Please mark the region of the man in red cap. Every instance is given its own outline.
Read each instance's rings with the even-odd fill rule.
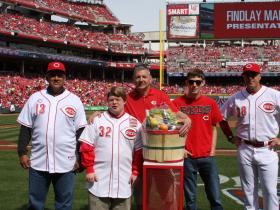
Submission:
[[[238,149],[237,154],[239,165],[240,177],[242,188],[244,192],[244,209],[249,210],[259,210],[258,193],[259,180],[261,184],[264,210],[279,210],[279,206],[277,192],[278,166],[278,157],[277,153],[271,145],[280,141],[277,137],[279,133],[280,117],[280,92],[260,84],[261,76],[261,70],[258,64],[253,63],[249,63],[244,66],[242,75],[246,86],[246,88],[231,96],[222,107],[222,113],[225,120],[232,116],[237,117],[236,132],[235,137],[228,126],[220,126],[230,142],[234,143]]]
[[[78,97],[64,88],[66,76],[66,72],[64,64],[60,62],[52,62],[48,64],[46,79],[49,84],[47,88],[37,92],[30,96],[23,108],[17,120],[21,125],[18,144],[18,149],[19,161],[22,167],[29,170],[29,200],[28,209],[43,210],[50,183],[53,184],[55,196],[55,209],[64,210],[72,210],[72,200],[74,185],[75,172],[79,167],[77,154],[78,154],[78,146],[77,141],[85,126],[87,124],[83,105]],[[32,144],[31,155],[28,155],[27,146],[31,140]]]

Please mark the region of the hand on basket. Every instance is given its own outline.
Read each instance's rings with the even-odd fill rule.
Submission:
[[[191,127],[191,121],[189,117],[186,118],[181,120],[183,121],[181,121],[183,124],[180,129],[179,131],[179,135],[182,136],[186,136],[189,131]]]

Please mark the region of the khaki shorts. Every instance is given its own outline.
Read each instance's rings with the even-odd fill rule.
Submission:
[[[102,197],[98,197],[90,193],[88,198],[89,200],[89,209],[92,210],[130,210],[131,208],[131,198],[116,198]]]

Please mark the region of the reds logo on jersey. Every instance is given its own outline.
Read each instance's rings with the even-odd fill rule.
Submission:
[[[70,106],[66,106],[61,109],[63,113],[67,116],[71,118],[75,116],[76,112],[76,108],[72,106],[68,105]]]
[[[262,111],[269,113],[271,113],[275,111],[275,106],[273,102],[264,102],[260,104],[259,107]]]
[[[209,121],[209,115],[204,115],[203,118],[203,120],[207,121],[208,119]]]
[[[125,138],[130,140],[134,140],[136,137],[136,129],[134,128],[126,128],[121,131]]]

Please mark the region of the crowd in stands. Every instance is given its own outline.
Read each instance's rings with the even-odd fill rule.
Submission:
[[[169,47],[167,51],[167,65],[170,72],[186,72],[190,69],[202,67],[205,71],[210,72],[240,72],[245,62],[253,62],[260,61],[262,65],[264,71],[269,72],[280,72],[280,64],[270,64],[275,61],[276,63],[280,61],[280,47],[272,45],[262,46],[245,46],[243,47],[235,45],[225,46],[209,46],[204,47],[198,46],[183,46]]]
[[[15,106],[22,108],[24,104],[30,95],[35,92],[45,87],[45,80],[42,78],[36,78],[36,80],[31,80],[33,79],[17,76],[0,76],[0,99],[1,107],[4,108],[9,108],[11,104],[17,105]]]
[[[0,75],[0,103],[2,108],[9,108],[12,103],[18,108],[22,108],[24,104],[31,94],[39,90],[43,89],[48,85],[44,77],[38,76],[27,77],[6,75]],[[86,106],[102,106],[106,105],[106,94],[112,86],[121,86],[126,89],[127,93],[131,91],[134,87],[133,83],[126,82],[122,83],[117,82],[101,81],[94,80],[92,81],[78,79],[66,80],[66,88],[80,97],[82,102]],[[203,94],[227,94],[231,95],[243,87],[239,85],[212,85],[208,84],[203,89]],[[163,91],[169,94],[184,94],[184,87],[177,85],[163,87]],[[271,87],[280,90],[280,85]],[[159,86],[156,82],[153,86]]]
[[[35,20],[37,19],[27,17],[17,14],[6,14],[2,13],[0,16],[0,33],[2,32],[14,35],[24,35],[31,38],[46,41],[51,41],[60,42],[65,44],[76,45],[83,47],[96,49],[104,51],[108,51],[109,46],[110,50],[114,52],[118,48],[115,48],[109,44],[115,42],[122,43],[126,46],[125,50],[130,52],[142,54],[144,53],[143,42],[136,37],[132,40],[128,37],[124,35],[115,35],[107,34],[100,32],[96,32],[85,30],[80,29],[79,27],[63,24],[54,23],[40,20],[40,21]]]
[[[74,17],[80,20],[86,20],[90,22],[102,24],[112,24],[114,25],[119,24],[119,21],[112,13],[104,4],[98,4],[76,3],[65,0],[5,0],[5,2],[16,4],[21,4],[26,7],[39,9],[70,17]]]
[[[38,76],[27,77],[6,75],[2,75],[0,78],[0,102],[3,108],[9,108],[12,103],[17,107],[22,108],[24,104],[31,94],[39,90],[44,89],[47,85],[45,78]],[[67,80],[65,86],[69,90],[80,97],[82,101],[85,106],[93,106],[106,105],[106,94],[112,86],[122,86],[129,92],[134,87],[132,83],[123,83],[103,81],[95,81],[97,80],[91,81],[86,80],[74,79],[72,80]]]

